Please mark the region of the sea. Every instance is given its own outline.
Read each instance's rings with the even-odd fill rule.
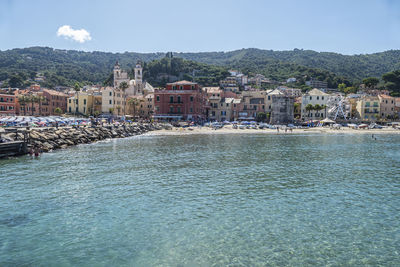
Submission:
[[[400,266],[400,135],[385,134],[372,136],[368,134],[231,134],[164,136],[151,134],[82,145],[44,154],[37,158],[26,156],[0,160],[0,266]]]

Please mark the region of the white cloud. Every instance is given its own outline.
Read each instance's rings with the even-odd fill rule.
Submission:
[[[67,25],[60,26],[57,32],[57,36],[63,36],[67,39],[71,39],[80,43],[83,43],[92,39],[89,32],[88,31],[84,29],[76,30],[72,29],[71,26]]]

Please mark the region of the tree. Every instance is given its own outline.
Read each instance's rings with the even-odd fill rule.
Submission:
[[[346,88],[346,84],[344,83],[342,83],[338,85],[338,87],[339,91],[344,92],[345,88]]]
[[[395,70],[397,71],[390,72],[383,75],[382,78],[385,82],[385,87],[389,90],[391,91],[391,95],[396,96],[400,96],[400,70]]]
[[[314,105],[313,109],[317,111],[318,112],[323,109],[321,105],[317,104],[315,105]]]
[[[347,94],[353,93],[357,93],[357,88],[355,87],[347,87],[344,89],[344,93]]]
[[[119,106],[116,106],[117,112],[118,117],[121,109],[121,106],[117,105]]]
[[[257,122],[265,122],[266,118],[267,118],[267,114],[263,112],[260,112],[258,113],[256,118]]]
[[[375,88],[375,86],[379,83],[379,79],[374,77],[370,77],[363,79],[362,82],[363,83],[369,88]]]
[[[119,86],[120,89],[123,93],[124,102],[123,105],[124,103],[123,109],[123,113],[125,116],[126,110],[126,89],[129,87],[127,83],[125,82],[121,82]]]
[[[38,99],[36,95],[30,95],[29,97],[29,101],[31,104],[31,116],[35,115],[34,114],[34,103],[37,103],[38,101]]]
[[[132,106],[133,108],[133,115],[135,119],[136,116],[136,109],[138,105],[142,102],[144,101],[142,99],[134,98],[130,98],[128,101],[129,106]]]
[[[11,76],[11,77],[8,82],[9,86],[13,88],[18,88],[22,86],[23,84],[23,79],[18,75],[15,75]]]
[[[54,109],[54,113],[58,115],[61,115],[62,113],[62,109],[58,107]]]
[[[114,110],[114,108],[109,108],[109,113],[112,114],[113,114]]]
[[[78,94],[80,91],[80,85],[77,81],[74,86],[75,96],[74,103],[75,101],[74,106],[74,114],[76,117],[76,113],[78,105]]]
[[[307,112],[308,110],[309,115],[308,113],[308,117],[312,117],[310,115],[311,112],[314,108],[315,107],[311,104],[307,104],[305,108],[306,110]]]
[[[321,109],[324,109],[325,117],[327,117],[327,113],[326,108],[327,110],[327,105],[321,105]]]
[[[24,117],[26,114],[26,106],[28,102],[29,104],[29,97],[24,95],[22,95],[18,97],[18,101],[21,106],[23,106],[24,113]]]
[[[39,116],[43,115],[42,114],[41,110],[41,106],[42,102],[47,101],[47,98],[43,97],[45,96],[39,95],[38,95],[36,100],[39,104]]]

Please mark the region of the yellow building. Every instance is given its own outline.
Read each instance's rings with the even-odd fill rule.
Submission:
[[[379,117],[380,107],[380,102],[378,97],[374,96],[365,96],[360,98],[357,102],[357,108],[356,106],[358,118],[359,117],[362,121],[376,121],[380,116]]]
[[[395,114],[395,107],[396,105],[395,98],[387,95],[379,95],[378,98],[379,98],[380,106],[380,117],[383,119],[393,119]]]
[[[101,94],[97,94],[93,92],[90,93],[86,92],[78,92],[78,93],[68,99],[67,104],[67,109],[68,113],[87,115],[94,115],[97,111],[100,115],[101,111]]]

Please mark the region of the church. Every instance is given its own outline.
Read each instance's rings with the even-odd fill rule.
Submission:
[[[127,71],[124,71],[121,67],[117,60],[113,70],[113,86],[105,88],[102,94],[102,113],[112,113],[117,116],[124,115],[130,115],[137,116],[137,115],[149,118],[152,113],[154,88],[148,83],[143,81],[143,69],[141,63],[138,61],[133,70],[134,72],[134,79],[130,79]],[[126,83],[127,87],[122,88],[121,83]],[[132,107],[132,103],[137,103],[138,106]],[[128,101],[131,99],[136,99],[136,101]]]
[[[134,79],[130,80],[127,72],[121,69],[119,62],[117,61],[114,67],[113,73],[114,79],[113,88],[120,91],[120,85],[123,81],[127,83],[128,87],[125,91],[126,96],[136,96],[140,95],[141,96],[150,93],[154,93],[154,88],[148,83],[143,81],[143,69],[141,65],[140,61],[138,61],[134,69]]]

